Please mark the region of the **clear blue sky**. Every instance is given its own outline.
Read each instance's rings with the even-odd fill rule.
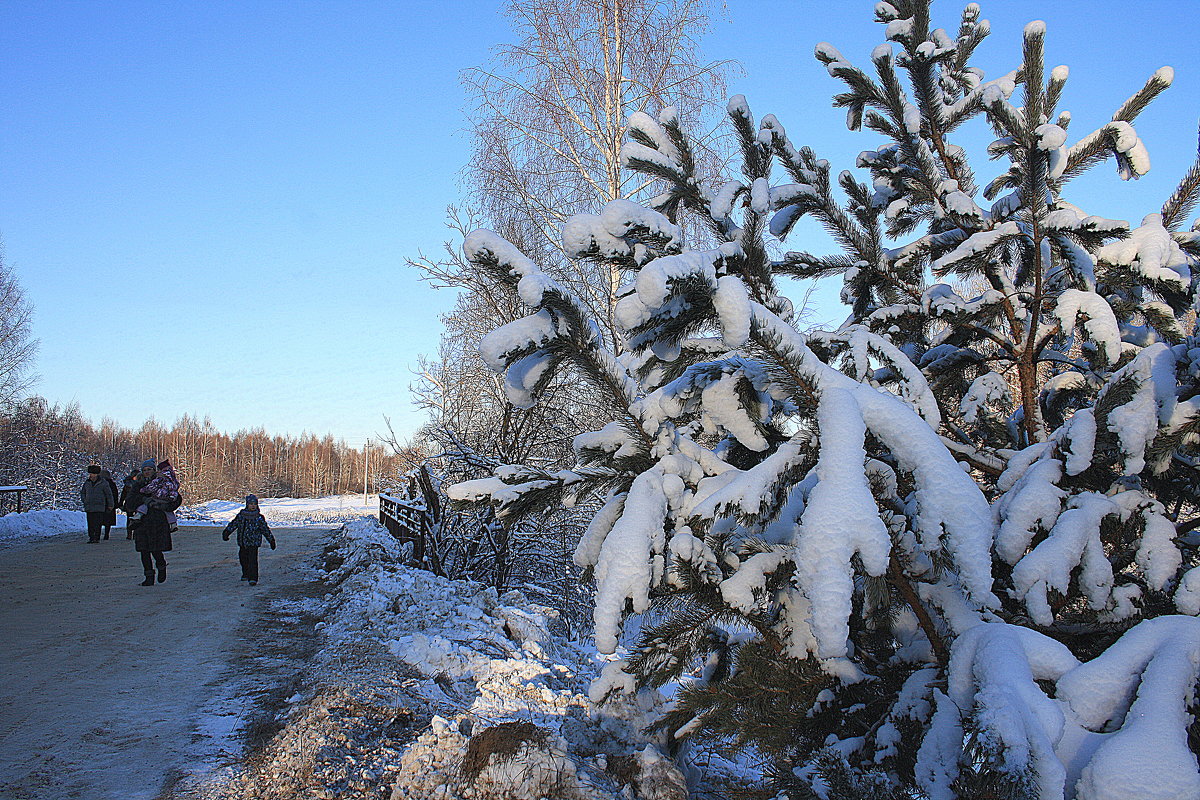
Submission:
[[[61,2],[57,0],[2,0],[0,15],[0,229],[7,257],[36,307],[35,332],[41,341],[38,392],[57,402],[78,401],[85,415],[136,426],[151,415],[167,423],[184,413],[206,415],[226,431],[261,425],[272,433],[329,432],[356,445],[382,429],[382,415],[390,415],[402,435],[419,423],[406,391],[418,356],[437,349],[438,320],[454,299],[423,284],[403,266],[405,257],[437,250],[445,237],[443,208],[458,198],[457,174],[469,155],[459,70],[486,61],[491,47],[511,37],[494,0],[461,2]],[[1040,17],[1048,24],[1047,64],[1073,68],[1063,107],[1074,111],[1073,138],[1096,127],[1160,65],[1176,67],[1176,85],[1138,120],[1152,157],[1153,172],[1137,184],[1122,184],[1107,166],[1077,185],[1070,198],[1091,212],[1135,221],[1157,207],[1195,157],[1200,98],[1200,15],[1194,2],[994,2],[981,4],[994,29],[976,61],[993,77],[1018,65],[1023,22]],[[848,134],[828,98],[839,88],[812,57],[813,44],[826,39],[862,65],[882,36],[868,2],[730,0],[705,43],[708,57],[738,59],[745,70],[729,87],[747,95],[755,114],[776,113],[797,144],[809,144],[840,169],[875,141],[871,134]],[[837,320],[834,286],[817,293],[814,320]],[[960,3],[939,2],[937,24],[956,29]],[[822,234],[806,228],[788,246],[821,249]],[[987,143],[979,129],[966,144]]]

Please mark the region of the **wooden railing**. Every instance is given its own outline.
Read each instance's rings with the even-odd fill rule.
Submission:
[[[423,563],[426,538],[430,531],[431,519],[422,501],[396,497],[381,493],[379,501],[379,520],[395,538],[402,542],[412,543],[413,551],[413,561],[418,564]]]
[[[15,495],[15,512],[18,513],[22,512],[22,493],[28,490],[28,486],[19,485],[15,486],[0,486],[0,516],[8,512],[4,506],[14,504],[12,499]]]

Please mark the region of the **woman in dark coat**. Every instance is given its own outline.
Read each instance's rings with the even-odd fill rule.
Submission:
[[[155,582],[155,567],[157,567],[157,582],[165,582],[167,574],[164,552],[172,550],[172,543],[168,519],[162,510],[151,507],[138,519],[129,520],[136,551],[140,554],[145,577],[142,586],[152,586]],[[134,513],[144,500],[140,490],[156,476],[157,462],[153,459],[147,459],[143,464],[141,473],[130,486],[126,494],[124,509],[128,515]]]

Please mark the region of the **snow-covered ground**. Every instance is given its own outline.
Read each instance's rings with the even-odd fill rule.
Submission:
[[[365,503],[363,494],[353,494],[310,498],[259,498],[260,509],[270,524],[285,524],[291,526],[299,526],[311,524],[322,525],[351,521],[367,516],[377,516],[379,512],[379,498],[377,494],[367,495]],[[199,505],[184,507],[179,514],[190,525],[217,524],[225,525],[245,506],[243,500],[210,500]]]
[[[588,698],[588,686],[603,666],[591,647],[562,640],[551,633],[554,611],[529,602],[517,591],[501,594],[480,584],[448,580],[402,565],[398,543],[376,522],[366,519],[348,523],[324,555],[329,604],[320,627],[322,643],[301,683],[306,688],[289,699],[282,729],[244,769],[216,776],[189,795],[210,800],[262,800],[277,797],[429,799],[552,798],[559,800],[684,800],[687,796],[683,774],[639,728],[656,697],[595,707]]]
[[[51,536],[63,533],[86,531],[86,515],[81,511],[43,510],[18,513],[10,513],[0,517],[0,541]]]
[[[477,583],[447,580],[404,565],[401,547],[374,518],[377,499],[364,508],[361,495],[308,500],[266,499],[261,508],[279,529],[349,519],[339,531],[318,534],[325,543],[309,555],[310,584],[296,599],[272,599],[267,621],[304,615],[317,621],[299,672],[291,671],[287,686],[258,690],[274,699],[232,703],[219,691],[191,724],[206,739],[246,743],[245,759],[229,748],[231,760],[221,766],[199,757],[171,790],[172,800],[262,800],[279,797],[475,800],[551,797],[561,800],[683,800],[688,796],[683,773],[640,728],[663,698],[654,692],[596,707],[587,691],[606,663],[590,645],[566,641],[554,634],[555,612],[513,591],[502,593]],[[34,537],[84,529],[79,512],[32,512],[0,520],[9,536]],[[185,525],[202,515],[213,525],[224,524],[242,504],[213,500],[194,509]],[[268,667],[297,657],[264,645],[244,642]]]

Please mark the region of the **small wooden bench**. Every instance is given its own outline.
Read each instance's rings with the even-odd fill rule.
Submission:
[[[28,490],[28,486],[19,485],[14,486],[0,486],[0,516],[8,512],[4,507],[13,501],[9,499],[15,496],[15,512],[18,513],[22,512],[22,493]]]

